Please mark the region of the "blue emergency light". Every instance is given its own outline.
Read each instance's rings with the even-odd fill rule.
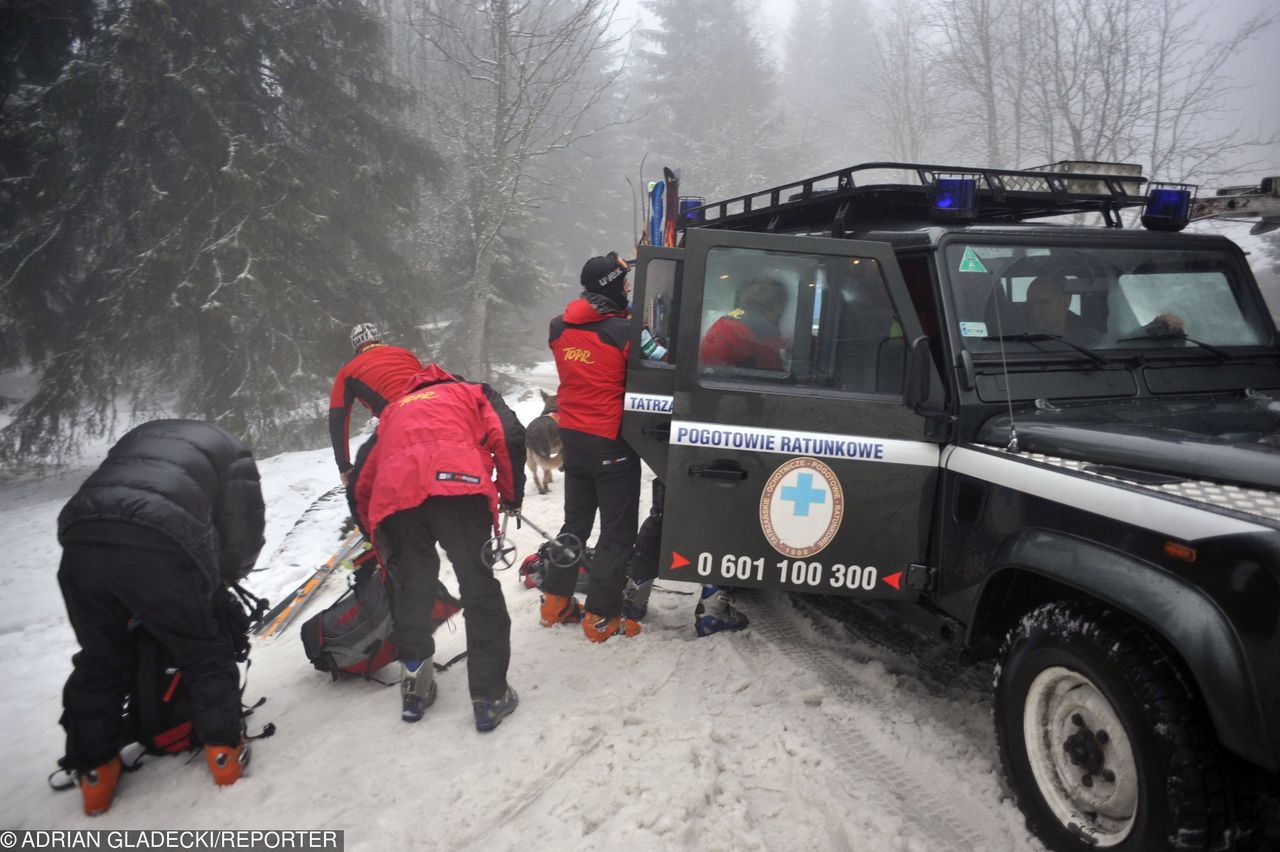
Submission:
[[[1149,230],[1174,232],[1182,230],[1188,223],[1193,186],[1181,184],[1152,184],[1141,217],[1142,225]]]
[[[939,220],[962,221],[969,221],[977,218],[977,181],[976,177],[962,176],[943,177],[939,176],[935,181],[934,198],[932,217]]]
[[[685,223],[695,222],[700,222],[702,218],[701,214],[692,212],[697,208],[705,204],[705,198],[688,196],[679,198],[679,218]]]

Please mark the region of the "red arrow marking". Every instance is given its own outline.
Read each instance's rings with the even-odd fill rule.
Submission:
[[[896,590],[900,590],[900,585],[902,573],[901,571],[881,578],[883,582],[891,586]]]
[[[679,568],[689,565],[690,561],[677,552],[673,551],[672,554],[672,562],[670,568],[673,571]]]

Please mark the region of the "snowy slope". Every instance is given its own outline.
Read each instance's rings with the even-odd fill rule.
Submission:
[[[252,722],[276,722],[278,735],[256,744],[250,776],[227,791],[214,789],[201,760],[149,757],[139,772],[126,776],[110,813],[94,820],[82,816],[76,794],[51,794],[44,781],[62,751],[60,692],[75,645],[57,589],[56,514],[89,468],[64,477],[0,488],[0,516],[11,556],[0,582],[0,674],[7,685],[6,724],[0,734],[0,828],[345,828],[347,849],[563,849],[596,848],[734,850],[1038,850],[1000,784],[987,693],[990,669],[963,669],[934,653],[912,654],[902,644],[930,645],[900,626],[869,621],[858,635],[775,594],[742,595],[754,625],[742,634],[695,638],[692,586],[670,583],[654,594],[642,636],[592,647],[576,627],[540,628],[537,594],[520,586],[514,568],[501,576],[513,620],[510,680],[521,695],[521,708],[490,735],[474,732],[462,665],[439,676],[440,697],[421,724],[400,722],[397,691],[359,681],[334,683],[307,664],[294,625],[279,639],[255,644],[248,698],[269,697]],[[268,541],[251,586],[272,597],[292,586],[335,548],[345,508],[341,500],[316,501],[337,483],[330,452],[313,450],[259,461],[268,508]],[[562,494],[558,478],[550,495],[526,497],[526,514],[552,532],[560,524]],[[438,661],[464,649],[461,620],[438,633]],[[513,533],[522,556],[537,547],[538,537],[528,528]],[[524,422],[537,415],[541,403],[511,397]],[[307,613],[339,594],[345,582],[338,577]]]

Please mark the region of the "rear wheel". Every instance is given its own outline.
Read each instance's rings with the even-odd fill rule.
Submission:
[[[1116,612],[1086,604],[1052,603],[1030,612],[1007,634],[995,683],[995,723],[1005,773],[1031,828],[1049,848],[1061,852],[1104,849],[1124,851],[1228,849],[1240,833],[1234,815],[1233,796],[1221,764],[1226,758],[1216,743],[1203,708],[1183,675],[1149,634]]]

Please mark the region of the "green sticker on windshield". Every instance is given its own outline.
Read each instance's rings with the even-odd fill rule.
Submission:
[[[971,247],[966,247],[963,254],[958,270],[960,272],[977,272],[986,273],[988,271],[980,259]]]

